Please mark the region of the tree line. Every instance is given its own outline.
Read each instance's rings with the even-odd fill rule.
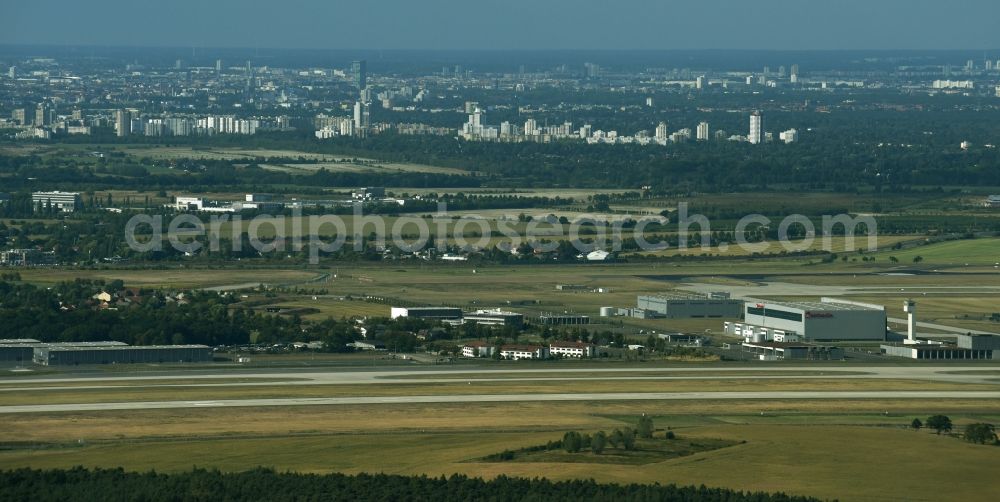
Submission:
[[[1000,445],[1000,441],[997,437],[995,427],[993,424],[978,422],[968,424],[963,428],[962,436],[966,441],[971,443]],[[950,434],[954,427],[951,418],[945,415],[938,414],[928,417],[924,422],[918,418],[914,418],[911,424],[911,429],[918,430],[924,428],[933,429],[939,436],[943,433]]]
[[[437,477],[378,474],[303,474],[259,468],[243,472],[225,472],[201,469],[168,474],[152,471],[141,473],[115,469],[90,469],[77,467],[70,469],[37,470],[25,468],[0,472],[0,500],[30,500],[38,502],[71,500],[88,501],[124,500],[163,501],[303,501],[335,500],[378,501],[396,500],[445,502],[452,501],[494,501],[525,500],[568,501],[649,500],[687,502],[805,502],[817,499],[780,493],[744,492],[721,488],[650,484],[605,484],[590,480],[552,481],[545,478],[518,478],[501,475],[490,481],[458,474]]]

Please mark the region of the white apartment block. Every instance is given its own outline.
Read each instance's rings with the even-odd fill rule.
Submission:
[[[754,112],[750,118],[750,131],[748,137],[748,141],[752,144],[760,144],[764,141],[763,123],[763,119],[760,112]]]

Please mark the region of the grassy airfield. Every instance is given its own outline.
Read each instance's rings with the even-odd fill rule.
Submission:
[[[346,406],[327,407],[157,410],[44,414],[6,417],[9,427],[0,436],[0,467],[122,466],[134,470],[180,471],[195,466],[239,471],[259,465],[304,472],[380,472],[437,476],[457,472],[478,476],[545,476],[556,479],[593,478],[600,481],[702,484],[749,490],[768,490],[846,500],[938,500],[942,499],[987,500],[996,489],[996,448],[906,428],[912,418],[946,412],[958,423],[1000,420],[1000,405],[991,402],[950,400],[931,402],[879,400],[835,402],[807,401],[706,401],[578,403],[524,403]],[[652,414],[660,435],[668,425],[683,440],[732,440],[739,445],[638,466],[588,463],[483,462],[474,460],[507,449],[532,446],[559,439],[566,430],[586,432],[632,426],[640,413]]]

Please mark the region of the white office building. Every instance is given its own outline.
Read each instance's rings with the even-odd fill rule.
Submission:
[[[32,193],[32,203],[35,208],[40,207],[44,209],[49,207],[64,212],[73,212],[82,206],[82,200],[79,192],[67,192],[54,191],[50,192],[36,192]]]

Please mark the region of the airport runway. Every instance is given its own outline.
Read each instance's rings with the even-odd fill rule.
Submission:
[[[402,369],[322,371],[266,370],[235,371],[224,368],[207,369],[191,376],[180,372],[155,375],[76,376],[0,379],[0,414],[155,409],[194,408],[390,404],[578,401],[682,400],[717,400],[876,399],[1000,399],[1000,366],[982,365],[931,366],[913,365],[889,366],[863,365],[838,367],[796,366],[725,367],[535,368],[525,366],[504,368]],[[170,387],[229,387],[248,386],[273,388],[305,385],[418,384],[433,388],[434,384],[447,383],[580,381],[583,390],[588,382],[607,380],[775,380],[796,380],[899,379],[920,381],[996,385],[997,390],[953,391],[764,391],[572,393],[367,396],[316,398],[286,398],[112,402],[61,404],[3,405],[3,393],[33,391],[43,402],[46,391],[74,390],[127,389],[137,390]]]
[[[448,369],[359,369],[319,371],[315,369],[258,369],[208,368],[191,375],[183,371],[153,375],[89,375],[0,378],[0,397],[3,392],[81,389],[97,389],[146,386],[207,387],[333,385],[392,384],[422,384],[468,382],[663,380],[708,380],[777,379],[803,380],[818,379],[900,379],[935,382],[1000,384],[1000,365],[947,365],[933,366],[911,365],[889,366],[870,365],[816,366],[778,366],[624,367],[532,368],[529,364],[506,368],[456,367]],[[183,380],[185,383],[170,383],[169,380]],[[64,382],[65,386],[51,385]]]
[[[834,391],[828,392],[806,391],[746,391],[742,392],[677,392],[655,393],[574,393],[552,394],[505,394],[360,397],[251,399],[233,400],[177,401],[122,402],[9,406],[0,406],[0,414],[132,410],[198,408],[296,406],[364,405],[393,404],[460,403],[603,401],[672,400],[818,400],[899,399],[1000,399],[1000,391]]]

